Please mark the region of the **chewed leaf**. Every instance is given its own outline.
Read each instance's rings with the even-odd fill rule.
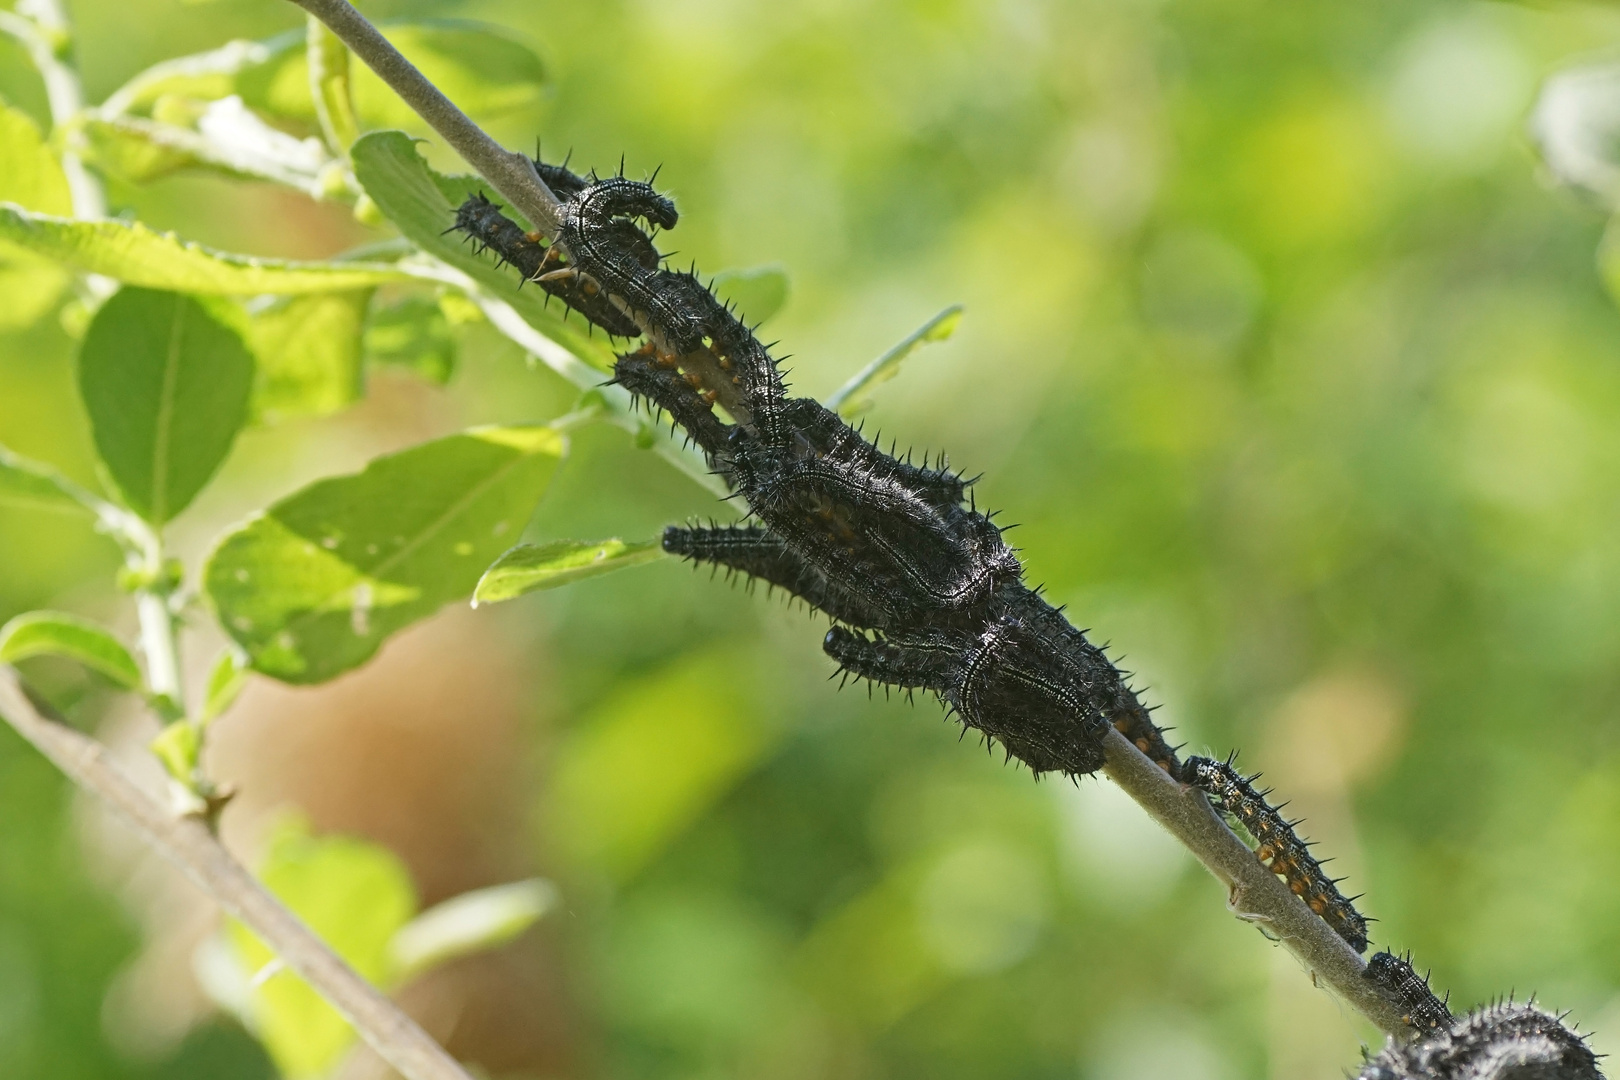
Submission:
[[[128,506],[154,525],[166,523],[187,506],[219,468],[246,418],[255,365],[238,331],[192,296],[127,287],[102,306],[92,321],[79,355],[80,392],[90,417],[97,451]]]
[[[828,398],[825,403],[828,408],[846,417],[854,416],[871,407],[871,389],[895,376],[902,361],[924,344],[946,340],[954,333],[964,311],[963,305],[953,304],[937,314],[900,342],[872,361]]]
[[[739,318],[751,326],[766,321],[776,314],[787,302],[790,292],[790,280],[786,271],[779,263],[753,268],[723,270],[714,276],[712,287],[717,297],[734,305]]]
[[[452,960],[502,945],[518,936],[554,907],[559,900],[556,888],[549,881],[537,878],[477,890],[453,897],[420,914],[397,932],[389,945],[393,979],[403,982]]]
[[[474,590],[473,604],[501,602],[532,592],[556,587],[615,570],[638,565],[664,557],[660,541],[628,542],[617,539],[590,542],[564,540],[538,545],[521,545],[506,552],[485,572]]]
[[[137,690],[142,686],[141,672],[127,647],[105,628],[91,621],[66,613],[47,611],[36,611],[17,616],[0,628],[0,663],[12,663],[35,656],[52,655],[72,659],[100,673],[126,689]]]
[[[321,683],[368,660],[392,633],[471,593],[486,567],[522,531],[566,450],[565,437],[547,426],[474,429],[374,460],[363,472],[314,482],[224,537],[203,571],[205,588],[225,630],[246,651],[255,670],[292,683]]]
[[[0,239],[83,272],[103,274],[129,284],[201,294],[228,295],[291,294],[355,289],[412,280],[406,273],[388,264],[360,262],[304,262],[261,258],[220,252],[155,231],[140,223],[117,220],[82,221],[31,213],[13,205],[0,204]]]

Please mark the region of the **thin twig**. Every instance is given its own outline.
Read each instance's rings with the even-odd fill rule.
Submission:
[[[1393,1004],[1385,999],[1362,976],[1366,963],[1324,921],[1313,913],[1218,816],[1202,792],[1179,784],[1120,733],[1110,727],[1104,745],[1106,774],[1186,847],[1229,891],[1228,906],[1238,918],[1253,922],[1294,954],[1310,972],[1313,982],[1331,990],[1385,1032],[1403,1038],[1412,1034]]]
[[[456,151],[542,233],[555,236],[558,220],[559,201],[537,174],[529,157],[505,150],[478,127],[345,0],[291,0],[326,25]]]
[[[45,716],[25,695],[14,669],[0,664],[0,716],[81,787],[93,793],[136,830],[143,840],[186,874],[224,909],[254,932],[288,968],[300,975],[343,1015],[370,1047],[408,1080],[471,1080],[470,1075],[393,1002],[364,980],[248,872],[197,817],[176,815],[117,768],[100,742]]]
[[[1117,732],[1110,729],[1105,747],[1108,775],[1183,844],[1229,889],[1229,904],[1239,917],[1259,924],[1303,961],[1317,984],[1327,986],[1384,1031],[1404,1036],[1410,1033],[1393,1008],[1360,977],[1366,964],[1292,893],[1218,817],[1201,793],[1182,788]],[[324,22],[478,171],[538,227],[555,221],[555,197],[544,208],[525,205],[535,186],[552,196],[534,174],[528,158],[504,151],[434,87],[345,0],[291,0]]]

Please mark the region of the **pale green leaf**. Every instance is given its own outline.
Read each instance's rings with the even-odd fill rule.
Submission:
[[[301,42],[302,36],[285,34],[266,42],[233,41],[215,50],[167,60],[144,70],[108,97],[97,112],[104,117],[149,111],[164,97],[215,100],[238,92],[238,80],[244,72],[264,67],[279,54],[278,50],[290,50],[295,36]]]
[[[136,690],[142,685],[142,675],[128,648],[109,631],[98,624],[71,614],[48,611],[34,611],[17,616],[0,628],[0,663],[14,663],[34,656],[49,655],[68,658],[102,674],[125,689]]]
[[[250,305],[251,318],[246,324],[246,341],[258,364],[252,403],[254,417],[267,420],[326,415],[343,409],[359,399],[363,391],[361,356],[362,327],[372,291],[364,289],[278,298],[274,301]]]
[[[535,591],[558,587],[586,578],[659,559],[664,554],[659,540],[627,543],[618,539],[587,542],[563,540],[537,545],[520,545],[506,552],[484,573],[473,594],[473,604],[502,602]]]
[[[567,447],[565,438],[551,428],[533,427],[474,429],[375,460],[361,473],[319,481],[279,502],[223,539],[204,569],[204,585],[224,628],[247,653],[254,669],[290,683],[319,683],[365,662],[389,635],[452,601],[469,598],[485,567],[522,531]]]
[[[242,657],[234,648],[224,649],[211,669],[205,692],[204,702],[199,718],[204,724],[217,718],[230,708],[247,684],[249,671]]]
[[[380,209],[405,235],[425,251],[466,273],[491,293],[509,303],[528,324],[605,373],[612,368],[614,357],[604,333],[587,334],[585,321],[576,317],[571,326],[563,323],[561,303],[546,305],[547,295],[535,286],[520,289],[521,278],[509,268],[498,268],[490,255],[478,255],[460,234],[444,232],[455,220],[455,210],[470,192],[488,190],[487,184],[475,177],[444,177],[430,170],[417,151],[414,140],[400,132],[380,132],[363,136],[351,149],[357,178]]]
[[[88,117],[81,126],[88,155],[99,168],[132,183],[146,183],[186,168],[198,168],[243,178],[265,180],[290,186],[318,199],[342,184],[332,173],[336,162],[317,139],[293,137],[265,123],[234,95],[193,109],[185,106],[168,111],[164,120],[125,116]]]
[[[359,133],[350,75],[350,59],[347,47],[313,14],[306,17],[306,62],[309,68],[311,94],[316,114],[329,147],[336,153],[345,153]]]
[[[106,508],[106,504],[45,465],[23,458],[0,445],[0,505],[53,511],[74,514],[83,513],[98,517]]]
[[[517,937],[553,908],[559,900],[556,887],[544,879],[532,879],[476,890],[456,896],[425,911],[399,930],[389,945],[393,978],[401,983],[458,958],[495,948]]]
[[[898,373],[901,362],[923,345],[946,340],[954,333],[964,310],[962,305],[954,304],[944,309],[903,340],[872,361],[825,401],[828,408],[846,417],[857,415],[872,406],[871,391],[878,385],[891,379]]]
[[[759,708],[745,675],[750,666],[739,642],[705,656],[684,656],[672,666],[621,686],[567,733],[558,748],[547,796],[551,833],[566,856],[622,882],[634,876],[766,758],[781,733],[767,721],[771,711]]]
[[[11,202],[40,213],[66,215],[72,214],[71,198],[65,175],[56,157],[46,145],[38,128],[27,114],[0,103],[0,202]]]
[[[384,847],[350,836],[312,836],[303,821],[284,821],[272,838],[260,875],[265,885],[362,977],[386,990],[391,986],[390,942],[416,912],[418,903],[408,871],[398,857]],[[228,937],[244,970],[254,982],[250,1006],[255,1029],[283,1075],[291,1080],[324,1076],[353,1043],[354,1034],[345,1020],[296,974],[271,967],[275,955],[240,923],[231,922]]]
[[[12,205],[0,205],[0,239],[84,272],[102,274],[135,285],[204,294],[229,295],[287,294],[359,289],[413,279],[389,264],[358,262],[297,262],[224,253],[153,231],[141,223],[118,220],[79,221],[30,213]]]
[[[441,302],[419,297],[411,297],[394,304],[372,309],[364,331],[364,349],[366,362],[407,369],[438,385],[446,384],[454,372],[457,352],[456,339]]]
[[[192,296],[126,287],[99,309],[86,334],[79,357],[79,387],[90,419],[97,452],[128,506],[154,525],[165,523],[186,507],[220,467],[245,419],[254,376],[254,362],[237,331]]]
[[[751,326],[765,322],[781,310],[790,296],[790,282],[786,269],[777,263],[753,268],[723,270],[714,276],[711,287],[718,298],[731,304],[738,319]]]

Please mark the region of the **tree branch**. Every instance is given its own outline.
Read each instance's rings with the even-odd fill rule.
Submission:
[[[1201,791],[1181,785],[1138,750],[1124,735],[1110,727],[1104,745],[1106,774],[1197,857],[1229,891],[1228,906],[1239,919],[1257,923],[1266,934],[1280,942],[1304,964],[1316,985],[1327,987],[1386,1033],[1405,1039],[1412,1034],[1396,1007],[1362,977],[1366,962],[1292,892],[1221,819]]]
[[[371,1048],[408,1080],[471,1080],[470,1075],[392,1001],[364,980],[247,871],[197,817],[177,816],[115,766],[103,744],[55,720],[46,718],[25,694],[14,669],[0,664],[0,714],[21,735],[79,785],[106,803],[152,847],[187,875],[226,911],[254,932],[293,971],[302,977],[344,1016]]]
[[[523,154],[508,151],[491,139],[396,49],[346,0],[291,0],[326,25],[456,151],[542,233],[553,237],[558,224],[559,201],[537,174],[531,160]]]
[[[1182,787],[1144,756],[1121,734],[1110,728],[1105,746],[1107,774],[1194,854],[1229,890],[1229,905],[1239,918],[1259,924],[1305,963],[1315,983],[1328,987],[1385,1032],[1404,1037],[1411,1034],[1394,1007],[1360,976],[1366,963],[1298,899],[1220,819],[1201,792]],[[534,173],[528,158],[503,150],[435,88],[345,0],[291,0],[324,22],[530,221],[549,232],[556,220],[556,199]],[[544,193],[544,206],[536,204],[537,190]]]

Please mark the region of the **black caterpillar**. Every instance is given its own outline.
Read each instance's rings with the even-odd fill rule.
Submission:
[[[835,620],[823,646],[846,673],[898,688],[932,690],[970,726],[1036,771],[1080,776],[1102,767],[1102,733],[1113,723],[1169,772],[1180,764],[1117,668],[1022,580],[1022,566],[991,519],[971,506],[968,482],[941,464],[919,466],[884,453],[816,401],[790,397],[768,348],[692,273],[665,269],[656,255],[646,228],[671,228],[679,219],[673,204],[647,184],[619,176],[585,180],[548,166],[541,174],[559,195],[567,193],[556,244],[547,247],[491,218],[499,209],[474,195],[458,211],[458,226],[544,286],[572,290],[562,297],[593,322],[601,312],[595,298],[612,296],[614,316],[598,324],[616,334],[624,329],[618,317],[631,318],[648,342],[618,359],[613,380],[670,415],[746,503],[758,525],[666,530],[664,548],[694,561],[727,567],[782,587]]]
[[[1227,763],[1192,757],[1184,767],[1117,667],[1022,579],[1022,566],[991,519],[973,506],[969,482],[940,462],[918,466],[882,451],[817,402],[790,396],[770,352],[694,274],[666,270],[647,230],[676,225],[676,207],[649,185],[619,176],[597,180],[536,162],[542,177],[564,202],[557,242],[548,247],[501,216],[500,209],[476,194],[460,207],[455,225],[612,335],[645,336],[644,345],[617,358],[613,381],[671,416],[749,509],[757,524],[666,529],[664,550],[778,585],[834,620],[823,644],[843,673],[901,689],[933,691],[963,722],[1040,774],[1053,771],[1077,778],[1102,767],[1105,726],[1111,724],[1174,778],[1207,791],[1256,837],[1261,858],[1358,953],[1367,948],[1366,923],[1279,814]],[[1427,1038],[1412,1046],[1389,1048],[1369,1063],[1360,1080],[1588,1080],[1599,1077],[1590,1049],[1554,1017],[1528,1006],[1495,1006],[1455,1021],[1404,960],[1382,952],[1369,963],[1368,974]]]
[[[1453,1020],[1447,1001],[1436,996],[1431,989],[1427,977],[1418,977],[1410,962],[1410,955],[1398,956],[1388,951],[1382,951],[1369,958],[1363,977],[1381,990],[1400,1007],[1403,1021],[1410,1027],[1424,1035],[1450,1026]]]
[[[1406,1045],[1392,1043],[1365,1065],[1357,1080],[1602,1080],[1595,1055],[1583,1038],[1562,1024],[1562,1018],[1530,1005],[1507,1002],[1484,1007],[1448,1023]]]
[[[1190,756],[1180,770],[1181,781],[1207,792],[1218,808],[1240,822],[1257,843],[1256,857],[1277,875],[1358,954],[1367,949],[1367,920],[1355,909],[1352,898],[1345,898],[1337,888],[1338,880],[1327,877],[1319,862],[1310,853],[1308,843],[1300,839],[1293,828],[1298,823],[1287,821],[1266,800],[1267,792],[1256,791],[1251,782],[1259,775],[1245,777],[1232,766],[1235,755],[1224,761]]]

